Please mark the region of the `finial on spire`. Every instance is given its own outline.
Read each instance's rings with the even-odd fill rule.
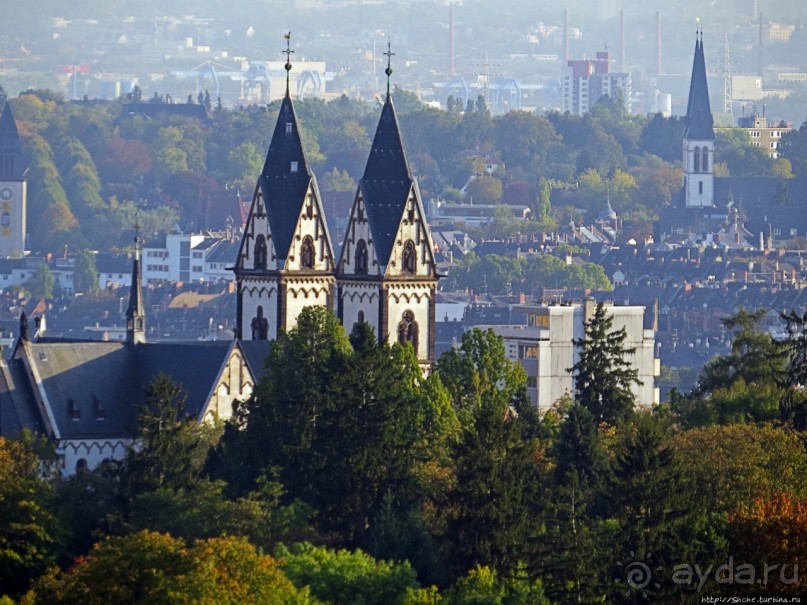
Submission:
[[[385,74],[387,75],[387,97],[391,96],[390,95],[390,77],[393,72],[391,65],[391,57],[395,55],[391,50],[391,44],[388,38],[388,48],[387,52],[383,53],[388,59],[388,64],[385,70]]]
[[[282,51],[286,55],[287,59],[284,67],[287,73],[286,82],[286,96],[289,96],[289,90],[290,86],[289,82],[290,78],[290,72],[292,68],[290,61],[290,55],[294,53],[294,51],[290,49],[290,43],[291,33],[290,31],[283,35],[287,44],[286,50]]]

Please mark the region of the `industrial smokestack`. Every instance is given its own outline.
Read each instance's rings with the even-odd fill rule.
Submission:
[[[455,47],[454,32],[455,34],[454,25],[454,15],[453,6],[450,7],[449,22],[449,71],[450,75],[455,75]]]
[[[570,59],[570,43],[569,20],[569,13],[568,9],[564,9],[563,28],[563,39],[564,49],[563,51],[564,65],[566,65]]]
[[[661,23],[660,13],[658,10],[656,13],[656,74],[660,75],[663,73],[662,60],[662,46]]]
[[[759,14],[759,41],[758,74],[761,78],[763,75],[763,69],[764,65],[763,60],[764,37],[763,26],[763,14],[761,11]]]
[[[620,56],[620,73],[626,73],[625,44],[625,20],[624,11],[620,9],[620,44],[619,48]]]

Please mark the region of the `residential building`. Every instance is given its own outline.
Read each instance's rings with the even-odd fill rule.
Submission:
[[[528,375],[528,392],[533,403],[540,412],[544,412],[565,395],[574,396],[574,378],[571,369],[579,358],[579,349],[572,341],[585,338],[584,322],[592,317],[596,303],[592,298],[584,302],[555,305],[521,306],[510,315],[526,315],[527,325],[486,325],[503,338],[507,357],[519,363]],[[625,330],[624,348],[635,351],[627,357],[633,368],[637,370],[640,383],[632,387],[637,404],[645,406],[659,403],[659,393],[654,381],[660,372],[660,361],[655,355],[655,322],[653,310],[642,306],[616,306],[611,304],[606,307],[608,316],[613,318],[613,330]]]
[[[237,246],[227,234],[197,233],[195,234],[168,234],[166,238],[143,248],[143,275],[144,283],[163,281],[174,281],[186,283],[200,282],[233,281],[233,274],[229,269],[235,262],[237,254]]]
[[[752,145],[761,149],[767,153],[771,158],[776,159],[779,157],[779,146],[784,135],[794,129],[791,123],[779,121],[771,123],[763,116],[756,114],[750,116],[738,119],[738,124],[740,128],[746,132]]]
[[[596,53],[596,59],[570,60],[563,71],[561,85],[561,112],[568,112],[578,115],[583,115],[602,97],[619,98],[627,112],[631,111],[632,84],[630,73],[616,73],[610,71],[610,59],[608,51],[601,51]]]

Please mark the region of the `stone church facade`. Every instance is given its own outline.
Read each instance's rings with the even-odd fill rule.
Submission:
[[[363,176],[359,182],[346,233],[338,260],[336,262],[316,181],[306,159],[292,102],[288,94],[283,100],[265,163],[257,184],[235,268],[237,286],[237,333],[241,340],[271,340],[293,328],[301,311],[308,306],[326,306],[335,312],[348,332],[358,322],[370,323],[381,342],[410,342],[424,368],[434,361],[435,305],[438,276],[433,246],[420,193],[409,166],[391,96],[387,94]]]

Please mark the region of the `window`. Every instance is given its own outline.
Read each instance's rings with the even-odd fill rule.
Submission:
[[[709,150],[706,146],[702,150],[702,172],[709,172]]]
[[[699,186],[699,194],[703,195],[703,182],[701,181],[700,180],[698,184]]]
[[[357,244],[355,254],[355,273],[358,275],[366,275],[368,272],[368,253],[367,246],[364,240],[360,239]]]
[[[296,161],[291,161],[290,167],[290,171],[293,173],[299,172],[298,171],[298,162]]]
[[[268,321],[264,316],[263,306],[259,305],[256,312],[256,316],[252,319],[251,324],[252,340],[268,340]]]
[[[203,253],[201,252],[193,252],[193,258],[199,259],[203,258]]]
[[[417,354],[418,346],[418,326],[413,312],[408,310],[403,313],[402,319],[398,326],[398,341],[401,343],[410,343]]]
[[[293,129],[292,122],[286,122],[285,125],[285,133],[288,134],[292,134]]]
[[[306,236],[303,240],[301,250],[301,264],[302,268],[310,269],[314,269],[315,254],[313,241],[310,236]]]
[[[403,271],[412,274],[416,273],[417,267],[417,254],[414,242],[409,240],[404,244],[403,259]]]
[[[701,152],[700,147],[694,147],[694,165],[693,172],[700,172],[701,164]]]
[[[261,233],[256,239],[254,250],[254,267],[257,269],[267,269],[267,248],[266,241],[263,235]]]

